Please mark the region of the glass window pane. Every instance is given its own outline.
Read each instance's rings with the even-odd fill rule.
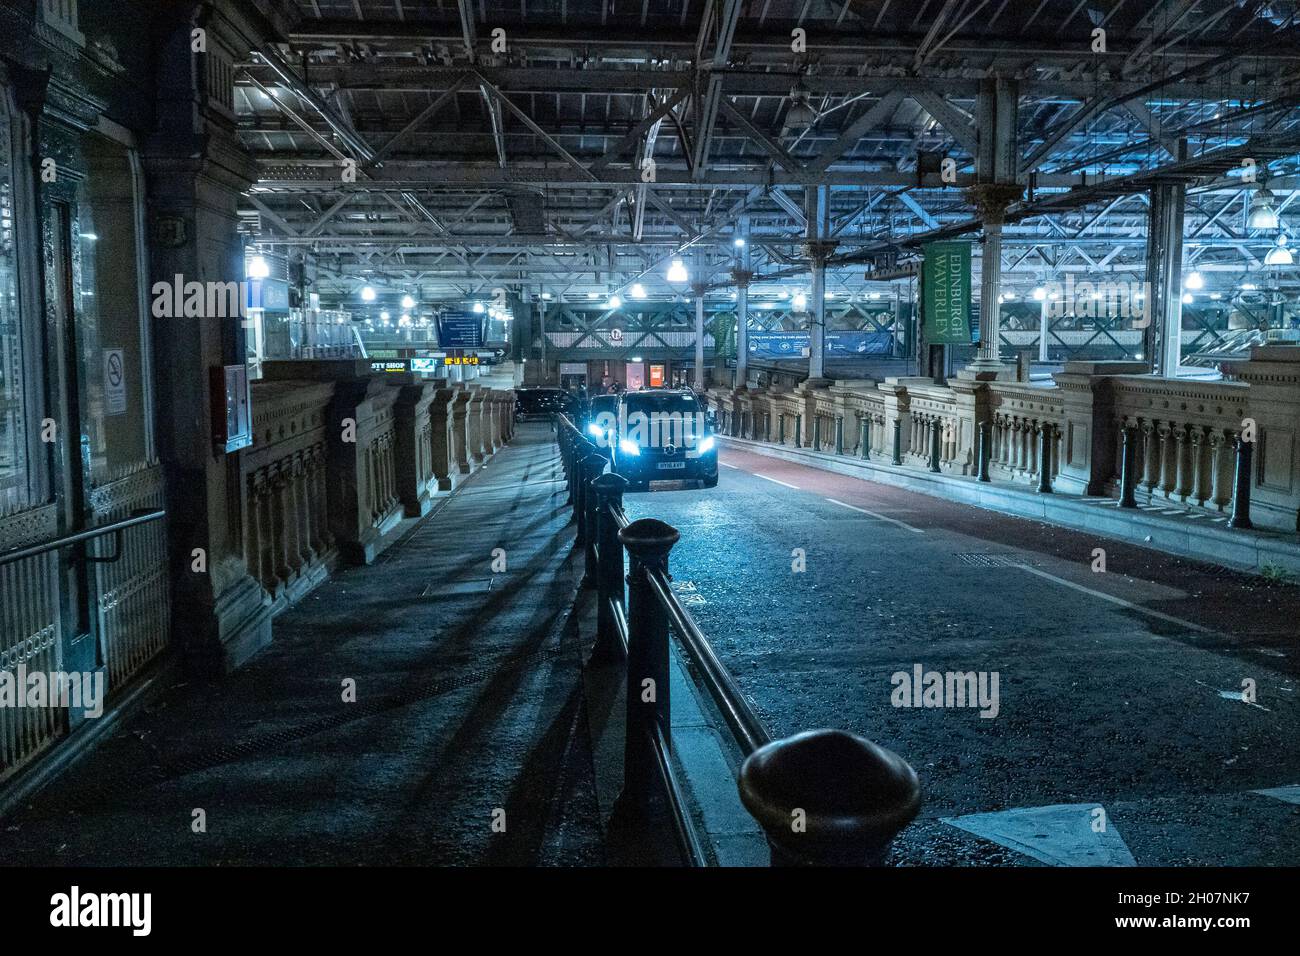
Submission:
[[[23,354],[18,309],[18,284],[15,242],[14,201],[12,166],[12,143],[5,91],[0,88],[0,515],[13,513],[27,505],[28,474],[22,369]]]

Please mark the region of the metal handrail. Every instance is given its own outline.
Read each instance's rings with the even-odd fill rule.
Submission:
[[[161,508],[149,511],[137,512],[124,519],[59,537],[46,542],[10,550],[0,554],[0,567],[5,565],[92,540],[111,534],[115,536],[115,553],[110,556],[87,556],[86,560],[94,562],[111,562],[120,559],[121,533],[129,528],[165,518],[167,512]]]
[[[919,782],[913,769],[898,755],[860,736],[836,730],[814,730],[775,741],[670,584],[669,554],[681,536],[674,527],[649,517],[630,522],[621,505],[627,481],[604,472],[611,461],[564,413],[553,418],[577,533],[574,546],[585,556],[584,587],[596,588],[597,628],[591,660],[626,660],[626,727],[623,798],[640,805],[655,791],[662,791],[682,861],[693,867],[712,863],[679,783],[672,756],[671,687],[673,634],[695,681],[705,688],[745,757],[737,779],[741,801],[765,832],[774,864],[884,865],[894,836],[914,818],[921,804]],[[826,774],[843,776],[859,804],[847,825],[842,802],[827,801],[826,788],[818,783]],[[808,810],[809,830],[790,830],[790,809],[824,805],[821,817]],[[807,766],[822,766],[824,773],[807,774]]]
[[[662,571],[652,571],[649,576],[650,583],[670,619],[673,630],[699,672],[701,679],[746,756],[771,741],[772,737],[741,691],[732,674],[720,660],[709,642],[692,617],[671,590],[667,579]]]

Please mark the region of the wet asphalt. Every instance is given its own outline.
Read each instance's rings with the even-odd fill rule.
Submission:
[[[1031,858],[940,823],[942,817],[1057,804],[1094,803],[1103,807],[1140,865],[1284,865],[1300,859],[1300,807],[1248,791],[1300,784],[1300,638],[1300,586],[1241,574],[1092,535],[1024,520],[729,448],[717,489],[654,491],[625,497],[630,517],[660,517],[683,533],[670,559],[673,577],[694,584],[692,613],[776,736],[829,725],[859,733],[902,754],[920,775],[925,800],[921,815],[899,840],[894,857],[904,864],[1035,864]],[[894,707],[892,674],[925,670],[999,674],[997,717],[981,717],[978,707]],[[1254,703],[1241,699],[1244,681],[1253,681]]]

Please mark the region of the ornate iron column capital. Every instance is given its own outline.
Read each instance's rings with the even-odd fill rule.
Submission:
[[[1012,183],[988,183],[975,183],[965,189],[968,200],[976,207],[979,216],[984,223],[1001,225],[1004,221],[1007,207],[1021,198],[1024,190],[1022,186]]]
[[[824,267],[827,259],[832,255],[838,244],[835,240],[809,240],[803,245],[802,250],[805,257],[811,260],[816,267]]]

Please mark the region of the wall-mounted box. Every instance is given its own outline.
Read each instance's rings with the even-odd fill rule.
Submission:
[[[218,455],[227,454],[251,446],[253,442],[251,411],[251,395],[247,365],[241,364],[211,368],[214,452]]]

